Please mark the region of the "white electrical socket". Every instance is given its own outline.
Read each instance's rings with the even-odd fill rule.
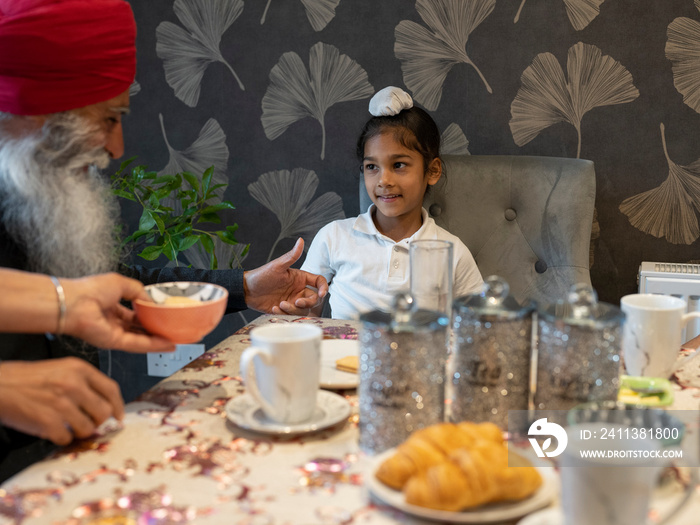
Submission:
[[[177,344],[174,352],[170,353],[148,353],[147,357],[148,375],[158,377],[168,377],[181,368],[204,353],[205,349],[205,344]]]

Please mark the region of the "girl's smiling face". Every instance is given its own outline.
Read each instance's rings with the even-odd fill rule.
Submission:
[[[406,230],[403,234],[406,238],[416,232],[422,222],[421,209],[427,186],[433,185],[439,180],[441,173],[441,163],[439,158],[434,158],[426,169],[423,156],[417,151],[406,147],[400,142],[392,131],[385,131],[371,138],[365,144],[362,168],[366,189],[376,208],[375,222],[380,232],[388,235],[387,229],[398,229]]]

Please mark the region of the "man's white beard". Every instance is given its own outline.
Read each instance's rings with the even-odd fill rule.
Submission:
[[[15,138],[0,137],[0,219],[10,236],[26,250],[30,270],[65,277],[76,277],[116,270],[119,259],[119,244],[115,234],[115,227],[119,218],[119,205],[109,186],[98,170],[106,168],[110,159],[103,147],[94,148],[97,131],[81,118],[71,113],[50,115],[40,132],[31,135]]]

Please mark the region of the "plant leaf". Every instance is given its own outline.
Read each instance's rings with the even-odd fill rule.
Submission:
[[[163,252],[169,260],[173,261],[177,261],[177,251],[176,249],[177,241],[168,235],[166,233],[166,238],[167,240],[163,247]]]
[[[199,219],[199,222],[204,223],[214,223],[218,224],[222,222],[220,217],[215,213],[202,213],[202,214]]]
[[[521,80],[522,85],[511,105],[511,114],[510,127],[516,144],[521,147],[534,139],[542,130],[558,122],[568,122],[577,130],[578,138],[577,159],[581,155],[581,121],[585,113],[596,107],[631,102],[639,96],[639,92],[633,84],[631,75],[621,64],[609,56],[602,54],[599,48],[579,42],[568,50],[567,70],[569,75],[568,83],[561,67],[555,57],[549,53],[538,54],[522,75]]]
[[[159,175],[154,179],[153,183],[156,184],[169,184],[174,183],[177,179],[178,178],[174,175]]]
[[[123,240],[123,243],[126,244],[133,242],[134,242],[145,235],[153,234],[152,230],[137,230],[137,231],[133,233],[127,237]]]
[[[221,62],[231,71],[241,90],[245,88],[231,66],[222,56],[219,46],[222,35],[240,15],[243,9],[243,0],[212,1],[198,0],[175,0],[173,9],[178,18],[189,32],[170,22],[163,22],[156,28],[156,53],[164,62],[166,81],[174,90],[176,96],[190,107],[196,106],[199,98],[202,78],[208,65],[215,61]]]
[[[467,55],[466,46],[470,33],[494,10],[496,0],[416,0],[416,9],[429,29],[409,20],[403,20],[395,28],[395,55],[400,60],[405,84],[413,93],[414,98],[429,110],[435,110],[439,105],[445,78],[455,64],[464,63],[471,65],[475,69],[490,94],[492,89],[479,69]]]
[[[117,189],[113,189],[113,193],[119,197],[121,197],[132,201],[136,201],[137,200],[132,194],[122,190]]]
[[[199,236],[194,235],[183,237],[180,241],[178,245],[178,251],[184,251],[188,249],[198,242],[199,242]]]
[[[165,232],[165,225],[163,220],[160,216],[156,215],[153,215],[153,219],[157,227],[160,234],[163,235]]]
[[[178,224],[173,228],[171,230],[171,235],[179,235],[188,234],[193,231],[192,225],[188,222],[183,222]]]
[[[139,257],[143,258],[143,259],[151,261],[157,259],[163,252],[163,248],[160,246],[147,246],[140,254],[139,252]]]
[[[217,231],[216,233],[218,238],[222,241],[227,244],[238,244],[238,242],[235,237],[231,232],[225,231]]]
[[[212,238],[207,234],[204,233],[199,235],[199,238],[204,249],[207,253],[212,254],[214,251],[214,246]]]
[[[202,176],[202,192],[205,196],[208,192],[211,184],[212,177],[214,172],[214,166],[211,166],[205,170]]]
[[[160,204],[160,200],[155,192],[149,192],[148,198],[146,199],[147,201],[151,206],[154,210],[159,208]]]
[[[152,229],[156,222],[152,211],[148,209],[144,209],[141,216],[139,220],[139,230],[148,230]]]
[[[219,211],[235,209],[235,207],[228,201],[222,201],[222,202],[212,205],[206,207],[201,210],[202,213],[215,213]]]
[[[197,191],[199,191],[200,187],[200,182],[197,178],[196,176],[189,172],[185,171],[186,172],[182,172],[182,174],[183,178],[187,181],[190,186]]]
[[[115,173],[113,177],[119,177],[129,164],[130,164],[137,158],[135,157],[130,157],[130,158],[123,161]]]
[[[319,41],[310,50],[308,74],[299,55],[293,52],[285,52],[269,74],[270,82],[262,101],[262,124],[267,138],[273,140],[279,137],[293,123],[306,117],[313,117],[321,124],[322,136],[321,159],[325,158],[325,142],[326,138],[324,117],[327,109],[337,103],[365,98],[372,95],[374,91],[367,79],[367,72],[346,55],[341,55],[336,47]]]

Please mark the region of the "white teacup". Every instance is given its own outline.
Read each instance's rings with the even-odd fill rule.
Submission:
[[[323,331],[318,326],[299,323],[285,323],[261,326],[253,329],[251,335],[252,345],[242,353],[240,363],[241,373],[248,392],[260,405],[265,415],[277,423],[292,424],[308,421],[312,416],[316,407],[320,378],[320,349]]]
[[[568,443],[559,460],[562,489],[562,506],[565,525],[643,525],[649,523],[647,519],[652,493],[662,469],[668,464],[665,459],[644,457],[646,455],[653,456],[662,450],[661,442],[646,437],[642,439],[631,439],[641,435],[640,429],[627,425],[603,422],[590,422],[567,427]],[[686,489],[685,495],[666,514],[656,525],[667,522],[689,499],[694,491],[696,477],[694,467],[691,473],[693,480]],[[601,452],[619,456],[602,458],[582,457],[582,452],[587,453]]]
[[[623,331],[622,347],[625,365],[628,374],[634,376],[644,376],[669,378],[675,370],[697,355],[698,351],[680,362],[676,363],[682,342],[681,338],[682,330],[691,318],[700,317],[700,312],[686,313],[687,305],[685,301],[673,296],[653,294],[631,294],[621,298],[621,309],[626,315]]]

